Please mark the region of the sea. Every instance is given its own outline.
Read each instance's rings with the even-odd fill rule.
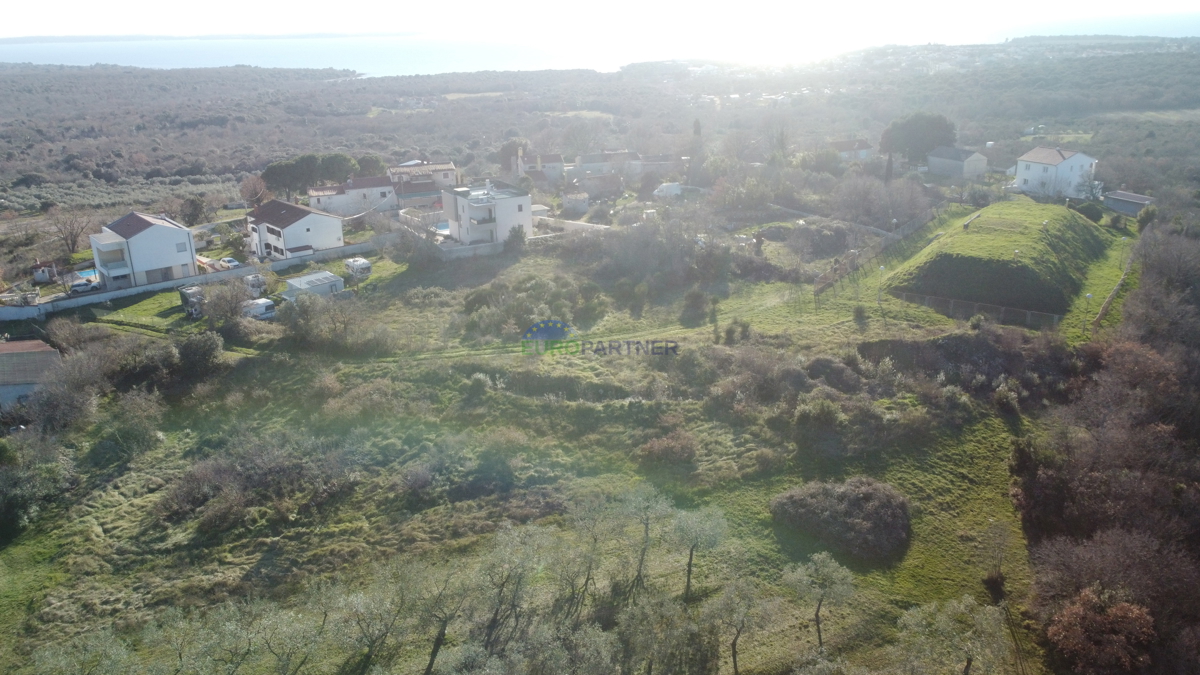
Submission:
[[[0,62],[86,66],[104,64],[150,68],[200,68],[240,65],[288,68],[331,68],[352,70],[363,76],[405,76],[460,72],[565,69],[587,69],[611,73],[630,63],[691,59],[778,66],[815,61],[875,45],[896,43],[897,35],[885,32],[845,36],[823,42],[812,40],[785,45],[786,49],[729,40],[696,40],[685,35],[651,40],[627,39],[604,44],[606,48],[578,48],[578,42],[570,39],[523,39],[504,42],[484,42],[414,34],[170,37],[111,36],[103,37],[42,37],[0,38]],[[978,30],[951,32],[953,39],[941,44],[990,44],[1025,35],[1103,35],[1185,37],[1200,35],[1200,13],[1188,14],[1107,18],[1080,18],[1068,23],[1057,22],[980,26]],[[925,44],[915,34],[899,44]]]
[[[588,69],[611,73],[634,61],[627,52],[606,55],[559,49],[551,43],[541,47],[527,43],[505,45],[470,43],[448,45],[425,37],[398,35],[366,35],[362,36],[333,36],[154,38],[48,39],[44,41],[0,40],[0,62],[85,66],[105,64],[151,68],[200,68],[240,65],[287,68],[331,68],[352,70],[364,76],[400,76],[459,72],[561,69]],[[663,55],[647,54],[651,58]]]

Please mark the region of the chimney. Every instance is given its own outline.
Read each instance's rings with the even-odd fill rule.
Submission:
[[[537,165],[537,170],[541,171],[543,169],[542,164],[542,162],[540,154],[538,154],[536,159]]]

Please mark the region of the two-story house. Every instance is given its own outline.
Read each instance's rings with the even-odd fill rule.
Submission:
[[[980,180],[987,173],[987,157],[975,151],[947,146],[939,146],[927,154],[927,165],[930,174],[973,180]]]
[[[1055,197],[1083,198],[1089,197],[1097,191],[1093,187],[1097,160],[1080,152],[1039,146],[1021,156],[1013,170],[1015,178],[1012,188],[1024,193]]]
[[[381,211],[396,210],[398,206],[394,187],[390,178],[386,176],[351,178],[341,185],[314,187],[308,189],[309,205],[315,209],[342,216],[352,216],[371,211]]]
[[[104,288],[111,290],[156,283],[197,275],[195,242],[192,233],[188,228],[165,216],[132,212],[103,227],[100,232],[89,236],[94,262]]]
[[[443,211],[449,227],[449,234],[461,242],[469,244],[504,242],[513,228],[522,228],[527,238],[534,235],[530,193],[503,182],[488,180],[483,183],[443,191]]]
[[[310,208],[278,200],[273,200],[259,206],[248,214],[248,224],[251,252],[255,255],[279,260],[307,256],[316,251],[343,246],[342,218]]]
[[[401,209],[411,207],[431,206],[440,196],[441,191],[458,186],[458,172],[453,162],[430,162],[414,160],[388,169],[388,177],[392,181]]]

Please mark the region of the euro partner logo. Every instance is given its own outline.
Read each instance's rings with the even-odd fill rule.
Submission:
[[[575,329],[565,322],[557,320],[544,320],[534,324],[525,331],[521,339],[521,353],[529,355],[559,355],[610,356],[671,356],[678,355],[679,343],[672,340],[590,340],[581,339]]]

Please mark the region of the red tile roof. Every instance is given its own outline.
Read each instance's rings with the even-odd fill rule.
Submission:
[[[1078,153],[1074,151],[1039,146],[1019,157],[1018,161],[1028,162],[1049,165],[1057,165]]]

